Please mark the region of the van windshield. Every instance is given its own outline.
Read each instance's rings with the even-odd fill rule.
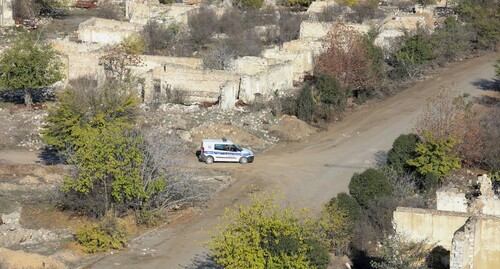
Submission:
[[[237,145],[235,144],[233,144],[233,147],[238,151],[243,151],[243,149]]]

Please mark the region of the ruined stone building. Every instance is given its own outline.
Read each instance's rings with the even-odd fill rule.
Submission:
[[[480,186],[480,196],[467,200],[465,193],[453,187],[447,187],[440,189],[437,193],[437,209],[423,209],[399,207],[395,211],[393,220],[396,232],[405,235],[411,240],[428,240],[429,243],[438,245],[450,251],[450,269],[477,269],[498,268],[500,264],[500,200],[493,190],[491,181],[485,174],[477,178]]]

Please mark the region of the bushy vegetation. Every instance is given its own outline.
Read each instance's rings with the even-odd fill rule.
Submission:
[[[339,203],[326,203],[315,226],[315,231],[329,251],[334,253],[337,255],[344,255],[349,253],[349,249],[353,234],[352,227],[353,223],[349,222],[350,213],[339,205]]]
[[[394,169],[399,172],[407,171],[411,171],[410,167],[407,162],[411,159],[415,158],[417,155],[415,148],[418,143],[421,142],[420,138],[415,134],[402,134],[394,141],[392,147],[389,151],[387,157],[387,165],[391,166]]]
[[[123,249],[128,241],[128,233],[125,225],[119,219],[108,217],[97,224],[84,224],[77,229],[75,235],[77,243],[81,245],[84,251],[88,253],[94,253],[103,252],[109,250],[118,250]]]
[[[317,239],[307,220],[294,209],[289,207],[282,207],[277,204],[275,198],[269,197],[255,197],[249,206],[241,206],[236,210],[227,210],[224,216],[224,227],[219,227],[220,233],[213,236],[211,241],[207,243],[215,262],[225,268],[327,268],[329,259],[326,249]]]
[[[26,32],[19,35],[14,41],[11,47],[5,50],[0,56],[0,91],[19,90],[24,92],[24,102],[29,109],[32,103],[32,98],[30,90],[49,86],[56,82],[64,78],[62,63],[57,52],[53,49],[51,45],[40,39],[40,36],[35,33]]]
[[[453,171],[461,167],[461,159],[453,154],[453,147],[457,144],[457,140],[452,137],[436,140],[431,133],[427,132],[424,135],[425,141],[417,143],[415,150],[417,156],[414,158],[407,161],[408,164],[415,167],[417,172],[425,176],[428,174],[432,174],[440,179],[448,175]]]
[[[415,242],[407,239],[401,235],[393,235],[395,236],[386,237],[383,242],[381,242],[382,247],[380,261],[372,261],[371,265],[377,269],[414,269],[427,268],[426,259],[431,250],[427,241],[421,241]]]
[[[370,168],[359,174],[355,172],[349,184],[349,191],[350,195],[355,198],[359,205],[366,206],[370,203],[382,197],[387,196],[392,194],[393,188],[392,186],[386,177],[381,171],[371,168]]]

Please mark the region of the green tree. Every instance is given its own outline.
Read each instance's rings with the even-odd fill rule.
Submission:
[[[346,91],[342,89],[337,79],[328,75],[321,74],[318,79],[316,83],[316,87],[318,91],[320,98],[321,102],[336,110],[342,111],[345,109],[347,97]]]
[[[339,208],[346,211],[347,213],[348,219],[351,225],[354,226],[359,217],[361,212],[361,208],[355,198],[344,192],[340,192],[337,196],[332,198],[329,202],[331,204],[337,204]]]
[[[140,34],[134,34],[124,39],[121,43],[110,48],[107,53],[100,58],[99,62],[104,68],[107,79],[115,81],[123,81],[126,79],[132,79],[130,72],[130,66],[135,66],[141,63],[142,59],[139,55],[144,51],[146,46],[142,37]]]
[[[455,155],[453,148],[460,142],[452,137],[435,140],[431,132],[424,132],[425,142],[419,142],[415,149],[418,156],[407,161],[408,165],[415,167],[418,173],[422,175],[433,174],[440,179],[450,174],[452,171],[461,167],[461,159]]]
[[[328,264],[313,264],[312,261],[317,261],[317,255],[318,251],[324,255],[324,251],[320,251],[322,246],[315,243],[313,232],[309,227],[306,220],[302,220],[295,209],[288,207],[284,208],[278,205],[275,198],[265,197],[261,199],[255,196],[249,206],[240,206],[235,210],[227,210],[223,217],[225,222],[224,227],[218,227],[219,233],[213,236],[207,244],[216,263],[228,269],[247,268],[326,268]],[[321,248],[312,251],[313,245]],[[307,255],[316,255],[311,257]]]
[[[327,247],[329,251],[333,252],[337,255],[346,255],[349,249],[349,245],[353,236],[352,233],[353,232],[352,227],[353,223],[350,222],[349,217],[349,212],[346,210],[340,207],[338,203],[328,203],[324,206],[316,225],[316,233]]]
[[[410,170],[410,167],[407,163],[407,161],[416,157],[417,155],[415,149],[417,143],[421,142],[420,138],[415,134],[402,134],[394,141],[392,147],[389,151],[387,157],[387,164],[393,168],[399,173]]]
[[[130,85],[126,83],[107,83],[101,87],[98,87],[88,79],[82,79],[79,84],[75,82],[76,86],[68,88],[58,96],[58,105],[49,109],[48,115],[46,119],[47,123],[41,132],[43,141],[49,145],[61,151],[68,149],[75,150],[77,146],[77,141],[82,134],[77,131],[84,126],[97,127],[100,122],[95,119],[101,119],[105,122],[121,126],[123,128],[130,127],[136,122],[138,98],[135,94],[131,93],[129,89]]]
[[[39,37],[31,33],[24,33],[15,39],[13,46],[4,51],[0,58],[0,90],[24,90],[24,100],[27,107],[31,109],[32,99],[30,90],[48,86],[63,79],[62,67],[62,63],[58,56],[57,52],[53,49],[51,45],[39,39]]]
[[[356,173],[354,174],[349,184],[349,192],[357,201],[361,206],[366,207],[369,203],[378,199],[385,196],[392,194],[393,188],[391,184],[384,174],[380,171],[376,169],[370,168],[361,173],[362,174]]]
[[[423,30],[419,30],[416,35],[411,36],[407,37],[402,46],[395,54],[395,59],[396,61],[394,73],[395,72],[399,74],[395,77],[403,78],[408,77],[412,78],[420,75],[423,69],[427,63],[431,60],[435,58],[435,56],[431,48],[430,35]]]
[[[299,96],[297,100],[297,117],[302,120],[308,123],[311,123],[313,118],[313,113],[314,115],[316,105],[312,94],[311,86],[307,85],[301,89]]]
[[[74,175],[65,177],[62,189],[65,192],[79,192],[83,194],[89,194],[94,188],[98,187],[101,191],[98,195],[102,195],[103,207],[102,213],[108,212],[114,206],[128,203],[147,198],[147,194],[143,186],[140,169],[144,156],[140,149],[141,141],[139,137],[126,134],[132,130],[124,130],[121,125],[107,122],[103,117],[98,116],[93,119],[97,124],[97,128],[87,125],[77,129],[78,139],[75,141],[76,147],[75,153],[71,154],[68,162],[75,165],[76,171]]]

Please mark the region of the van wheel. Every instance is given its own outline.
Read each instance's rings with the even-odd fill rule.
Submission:
[[[242,164],[247,164],[248,163],[248,159],[246,157],[242,157],[241,159],[240,157],[239,163]]]
[[[205,157],[205,163],[208,164],[212,164],[214,161],[213,157],[209,156]]]

